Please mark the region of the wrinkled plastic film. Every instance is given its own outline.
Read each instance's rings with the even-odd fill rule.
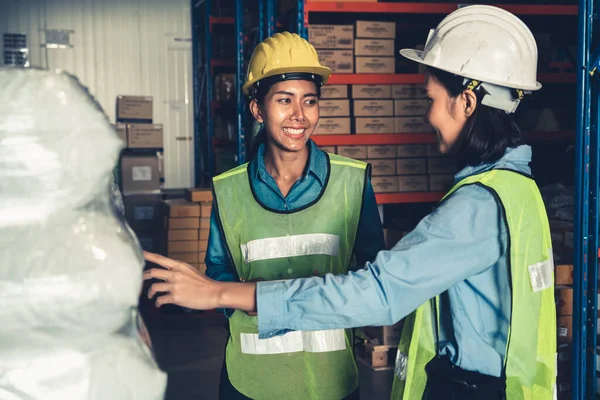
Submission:
[[[0,321],[0,399],[158,400],[164,397],[166,376],[156,365],[147,346],[140,338],[137,303],[142,286],[143,259],[137,239],[124,221],[122,200],[114,181],[113,170],[123,144],[99,106],[75,78],[67,74],[31,69],[0,68],[0,163]]]

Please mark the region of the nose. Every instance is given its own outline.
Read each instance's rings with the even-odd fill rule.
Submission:
[[[296,121],[304,121],[305,117],[304,108],[302,103],[300,102],[294,102],[294,104],[290,118],[291,120]]]

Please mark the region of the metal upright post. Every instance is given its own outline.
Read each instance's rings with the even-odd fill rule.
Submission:
[[[205,32],[205,45],[206,57],[204,61],[205,63],[205,69],[208,73],[205,74],[206,84],[206,99],[207,133],[206,137],[207,143],[207,162],[205,167],[209,180],[213,176],[215,171],[213,153],[214,122],[212,113],[213,91],[213,83],[212,79],[213,75],[212,64],[212,36],[210,19],[211,13],[211,0],[205,0],[205,18],[204,22]]]
[[[192,37],[193,81],[193,101],[192,105],[194,114],[194,165],[195,187],[201,186],[203,179],[202,172],[203,168],[202,161],[201,128],[202,125],[200,120],[201,88],[200,63],[201,63],[200,54],[200,41],[198,35],[201,24],[199,20],[200,16],[199,7],[195,6],[196,0],[191,0]]]
[[[308,15],[305,15],[304,6],[305,0],[297,0],[298,5],[297,6],[297,34],[307,40],[308,40],[308,32],[307,28],[308,20]]]
[[[266,0],[267,27],[267,31],[266,36],[268,37],[272,36],[275,32],[276,28],[276,19],[275,15],[276,13],[275,8],[275,4],[274,0]]]
[[[236,7],[235,24],[237,37],[236,44],[236,101],[237,123],[237,164],[240,165],[244,163],[246,159],[246,147],[243,121],[245,113],[245,99],[242,90],[244,79],[244,0],[236,0]]]
[[[258,43],[262,42],[265,38],[265,5],[265,1],[267,0],[258,0],[258,12],[259,14],[258,19],[259,23],[258,32]]]

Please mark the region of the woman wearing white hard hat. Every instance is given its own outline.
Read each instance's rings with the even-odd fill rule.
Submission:
[[[439,150],[445,154],[456,154],[464,168],[455,176],[455,185],[431,214],[426,217],[390,251],[383,251],[361,270],[346,275],[253,284],[224,284],[204,279],[196,280],[194,288],[196,296],[184,305],[201,309],[227,306],[245,310],[257,310],[260,337],[272,337],[288,330],[325,329],[371,325],[389,325],[407,316],[396,362],[392,399],[478,399],[539,400],[552,399],[555,381],[555,312],[550,232],[544,206],[530,169],[531,153],[513,119],[513,114],[526,92],[542,88],[536,81],[537,48],[530,30],[514,15],[492,6],[468,6],[448,15],[429,36],[424,51],[401,50],[403,56],[427,66],[426,89],[431,104],[425,117],[437,133]],[[156,260],[175,269],[181,268],[167,260]]]

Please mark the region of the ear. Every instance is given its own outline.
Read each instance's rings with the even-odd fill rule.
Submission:
[[[264,122],[264,120],[259,106],[256,100],[254,99],[250,101],[249,107],[250,111],[257,122],[262,123]]]
[[[462,92],[461,96],[463,100],[464,106],[464,114],[466,118],[468,118],[473,115],[477,107],[477,98],[475,93],[472,90],[468,89]]]

